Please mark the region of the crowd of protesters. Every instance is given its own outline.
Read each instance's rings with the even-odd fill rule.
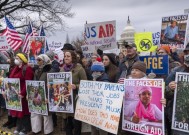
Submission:
[[[47,73],[62,72],[72,72],[72,82],[74,109],[76,104],[79,85],[81,80],[88,80],[108,82],[117,83],[122,83],[125,78],[139,79],[152,78],[163,78],[165,82],[166,86],[165,91],[165,99],[161,99],[160,102],[164,105],[165,109],[165,124],[166,134],[169,135],[175,134],[176,135],[183,135],[188,134],[181,131],[175,131],[171,129],[172,116],[173,108],[174,90],[176,86],[175,80],[175,76],[176,72],[189,72],[189,57],[187,57],[189,54],[189,46],[187,46],[183,52],[177,53],[176,48],[171,48],[168,46],[162,46],[157,49],[156,55],[168,55],[169,61],[169,75],[164,75],[146,74],[146,63],[139,61],[139,56],[136,45],[133,43],[126,43],[125,46],[126,50],[126,54],[120,53],[118,57],[113,53],[103,53],[101,49],[94,53],[90,59],[84,57],[81,52],[75,50],[75,48],[70,44],[65,44],[62,50],[64,53],[64,61],[62,66],[54,59],[54,55],[55,55],[53,51],[48,51],[44,54],[40,54],[36,59],[37,63],[35,66],[28,64],[28,60],[25,54],[21,53],[14,54],[14,52],[10,49],[3,53],[0,53],[0,64],[10,64],[10,69],[7,75],[8,78],[20,78],[20,87],[21,91],[18,96],[22,99],[22,111],[15,111],[11,110],[5,111],[5,103],[4,94],[0,94],[0,117],[5,116],[2,114],[8,112],[7,118],[7,122],[3,123],[3,127],[7,127],[9,129],[16,127],[14,133],[14,134],[25,135],[34,135],[42,132],[43,134],[48,135],[53,134],[54,129],[57,125],[57,117],[61,119],[63,124],[62,128],[67,135],[81,135],[82,122],[78,120],[74,119],[74,113],[57,113],[51,112],[46,116],[38,114],[30,113],[28,109],[26,94],[26,80],[31,80],[44,81],[47,85]],[[91,126],[91,135],[110,135],[112,134],[107,132],[97,128],[95,126]],[[121,130],[121,122],[120,122],[118,134],[123,135],[127,135],[139,134],[135,133],[128,132]],[[46,104],[48,104],[48,100],[46,98]],[[47,90],[46,93],[47,96]]]

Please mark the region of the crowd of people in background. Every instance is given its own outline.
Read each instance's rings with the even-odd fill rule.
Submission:
[[[47,73],[62,72],[72,72],[72,76],[73,102],[75,108],[76,104],[80,81],[83,80],[99,81],[117,83],[122,83],[125,78],[139,79],[148,78],[163,78],[166,84],[165,91],[165,99],[161,99],[160,101],[165,107],[165,127],[167,135],[183,135],[188,134],[181,131],[175,131],[171,129],[172,115],[173,107],[174,91],[176,84],[174,81],[176,72],[189,72],[189,57],[187,57],[189,54],[189,46],[187,46],[183,52],[178,52],[175,48],[171,48],[168,46],[162,46],[157,49],[156,55],[168,55],[169,59],[169,75],[164,75],[146,74],[146,70],[147,68],[145,63],[140,61],[139,56],[140,55],[137,51],[137,46],[133,43],[126,43],[125,46],[126,50],[126,54],[120,52],[118,56],[113,53],[103,53],[103,51],[98,49],[96,53],[93,53],[92,58],[85,58],[81,52],[76,50],[72,45],[67,43],[62,49],[64,53],[64,61],[62,66],[60,63],[54,59],[54,55],[55,55],[53,51],[48,51],[44,54],[38,55],[36,60],[38,65],[33,65],[29,64],[26,55],[22,53],[15,54],[11,49],[6,51],[5,53],[0,52],[0,64],[10,64],[10,69],[7,75],[8,78],[20,78],[20,85],[21,93],[18,93],[18,97],[22,99],[22,104],[23,110],[19,112],[19,111],[8,110],[7,122],[3,124],[3,127],[7,127],[9,129],[16,127],[14,133],[14,134],[25,135],[33,135],[37,134],[41,132],[47,135],[53,134],[54,129],[57,125],[57,117],[61,118],[63,123],[62,128],[66,133],[66,135],[81,135],[82,122],[78,120],[74,119],[74,113],[61,113],[49,112],[47,116],[39,115],[41,114],[30,113],[28,109],[26,94],[26,85],[25,81],[30,80],[45,81],[47,90]],[[90,135],[110,135],[112,134],[92,126]],[[5,111],[5,103],[4,94],[0,94],[0,117],[4,116],[6,115],[2,115]],[[118,134],[122,135],[129,134],[127,135],[139,134],[135,133],[128,132],[121,130],[121,121],[120,124]],[[133,116],[133,121],[137,123],[138,119]],[[48,104],[48,100],[46,98],[46,104]],[[132,114],[134,112],[127,112]],[[122,120],[120,117],[120,121]]]

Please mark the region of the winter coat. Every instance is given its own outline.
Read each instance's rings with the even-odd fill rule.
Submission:
[[[104,72],[101,76],[96,79],[96,81],[109,82],[109,78],[107,74],[105,73]]]
[[[47,64],[49,65],[45,65],[42,69],[39,69],[39,68],[35,70],[34,79],[34,80],[41,81],[45,81],[45,87],[46,93],[46,97],[48,97],[47,92],[48,94],[47,90],[48,92],[47,83],[47,73],[52,73],[53,71],[51,64]]]
[[[26,71],[23,71],[23,69],[24,65],[20,68],[17,66],[14,67],[10,73],[9,78],[19,78],[20,80],[20,87],[21,93],[19,93],[23,96],[22,101],[22,111],[17,111],[11,110],[10,112],[12,116],[17,116],[15,117],[21,118],[25,115],[29,115],[28,103],[26,99],[26,85],[25,81],[28,80],[33,80],[34,74],[32,68],[29,66],[26,67]]]
[[[125,58],[121,64],[119,66],[118,72],[116,78],[116,82],[118,82],[119,78],[125,78],[125,76],[127,76],[131,74],[132,66],[136,61],[140,61],[138,54],[137,54],[132,58],[125,57]]]
[[[58,61],[54,60],[52,62],[52,68],[53,72],[59,72],[60,70],[60,63]]]

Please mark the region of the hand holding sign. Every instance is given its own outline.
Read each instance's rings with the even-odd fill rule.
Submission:
[[[134,114],[132,118],[132,122],[135,123],[139,123],[140,121],[140,119],[136,113],[135,111]]]
[[[173,91],[174,91],[176,87],[176,83],[177,82],[173,81],[169,83],[169,88]]]

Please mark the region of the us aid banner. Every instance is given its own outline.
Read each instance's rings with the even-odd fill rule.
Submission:
[[[62,112],[73,113],[73,99],[72,82],[72,73],[70,72],[60,72],[58,73],[49,73],[47,74],[48,84],[48,89],[49,111],[56,112]]]
[[[108,21],[106,22],[101,22],[95,23],[85,24],[85,44],[87,45],[91,45],[95,46],[100,49],[103,50],[107,50],[115,48],[117,48],[116,37],[116,21]]]
[[[22,107],[21,98],[19,97],[20,89],[20,79],[16,78],[5,78],[4,80],[4,84],[6,99],[5,97],[6,104],[6,108],[10,110],[22,111]]]
[[[188,15],[178,15],[174,16],[170,16],[164,17],[162,18],[161,33],[160,44],[163,45],[175,46],[180,49],[184,49],[185,47],[184,45],[187,26]]]
[[[189,73],[185,73],[177,72],[176,75],[176,80],[175,80],[177,84],[174,94],[174,101],[173,110],[172,125],[172,129],[181,131],[189,133],[189,122],[188,124],[189,116],[188,110],[189,108],[189,91],[188,93],[189,85]]]
[[[45,86],[45,82],[43,81],[28,81],[27,79],[26,84],[27,98],[28,102],[29,112],[43,115],[48,115],[48,110],[47,105],[45,101],[47,99],[46,97]]]
[[[101,129],[114,134],[117,134],[120,117],[121,110],[124,91],[124,85],[122,84],[103,82],[91,81],[87,81],[81,80],[78,95],[78,99],[76,105],[75,115],[75,119],[79,120]]]
[[[162,79],[133,79],[125,79],[125,95],[123,101],[123,112],[122,129],[127,131],[144,134],[147,135],[164,135],[164,109],[160,101],[164,96],[163,81]]]
[[[168,75],[169,71],[169,62],[168,55],[162,55],[160,56],[140,56],[139,59],[145,63],[147,67],[147,71],[146,69],[147,74],[152,73],[154,73],[160,75]]]

